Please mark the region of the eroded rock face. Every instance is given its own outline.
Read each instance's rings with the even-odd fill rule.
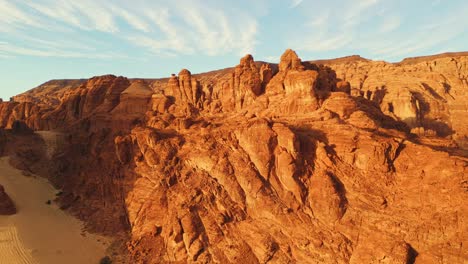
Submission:
[[[114,115],[118,115],[125,118],[129,118],[133,117],[137,118],[145,114],[150,108],[148,107],[154,93],[152,89],[147,85],[145,81],[141,80],[135,81],[127,88],[119,94],[120,98],[116,100],[118,103],[112,111],[111,113]]]
[[[2,129],[0,129],[0,156],[3,156],[4,154],[5,149],[7,142],[7,136],[4,130]]]
[[[241,59],[240,64],[236,66],[235,71],[233,76],[234,80],[234,93],[236,104],[236,109],[242,109],[246,105],[251,104],[251,100],[255,97],[261,95],[263,92],[263,88],[260,73],[255,64],[252,55],[247,55]]]
[[[4,187],[1,185],[0,186],[0,215],[11,215],[16,214],[16,208],[13,202],[6,192],[5,191]]]
[[[450,98],[431,95],[433,102],[426,104],[428,94],[419,89],[404,88],[415,80],[429,84],[440,75],[426,75],[426,66],[391,65],[359,59],[340,60],[336,63],[320,62],[326,66],[301,61],[294,51],[286,50],[279,65],[256,63],[251,55],[245,56],[235,68],[193,76],[187,69],[165,80],[133,80],[112,76],[95,77],[64,94],[57,106],[49,103],[26,106],[29,102],[1,103],[0,110],[2,127],[19,120],[35,129],[61,128],[65,141],[49,172],[52,181],[64,191],[59,200],[62,206],[86,221],[88,228],[110,234],[128,232],[127,249],[130,256],[129,263],[155,263],[168,262],[191,263],[428,263],[463,263],[468,257],[465,242],[467,224],[462,220],[465,215],[467,158],[459,144],[463,131],[458,111],[451,117]],[[457,133],[456,141],[441,135],[439,127],[426,127],[434,105],[443,122]],[[365,88],[370,80],[387,83],[385,92]],[[388,74],[406,76],[408,82],[384,77]],[[467,75],[463,65],[451,69],[461,76]],[[453,96],[461,87],[453,85],[449,93]],[[367,75],[356,85],[363,67]],[[436,62],[441,71],[452,72]],[[410,73],[406,67],[416,67]]]
[[[174,96],[177,103],[189,103],[195,106],[200,106],[200,102],[201,92],[200,85],[196,78],[192,78],[191,72],[186,69],[184,69],[179,72],[178,77],[172,76],[169,82],[169,88],[172,89],[172,95]]]
[[[362,96],[377,103],[384,113],[406,123],[411,128],[419,128],[435,131],[438,137],[453,137],[458,144],[466,148],[468,131],[464,116],[468,108],[467,103],[467,68],[468,56],[461,54],[456,54],[452,56],[438,56],[404,61],[398,64],[364,60],[338,61],[321,61],[335,70],[338,78],[349,83],[356,96]]]
[[[302,63],[301,59],[297,56],[296,52],[290,49],[287,49],[282,55],[280,59],[279,67],[279,71],[282,72],[286,72],[290,70],[299,70],[297,71],[305,70],[305,68],[302,64]]]
[[[401,264],[414,263],[417,253],[406,242],[397,240],[374,233],[363,236],[363,242],[358,245],[353,254],[350,260],[350,263],[397,263]]]
[[[331,75],[328,68],[320,67],[316,65],[303,63],[294,51],[288,49],[281,57],[279,67],[279,71],[271,80],[266,87],[267,107],[271,115],[306,115],[318,109],[336,85],[336,80],[335,76]]]

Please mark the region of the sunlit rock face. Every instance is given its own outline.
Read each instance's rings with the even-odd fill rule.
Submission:
[[[467,133],[467,56],[462,54],[406,60],[399,64],[371,61],[358,57],[316,62],[304,62],[293,50],[286,50],[278,65],[255,61],[251,55],[244,56],[236,67],[196,75],[185,69],[167,79],[135,80],[108,75],[75,82],[65,82],[61,90],[56,82],[15,97],[15,102],[0,102],[0,125],[9,129],[19,122],[35,130],[54,129],[63,133],[63,143],[47,169],[51,181],[64,190],[59,199],[60,204],[85,221],[89,229],[114,235],[124,232],[129,263],[290,263],[461,263],[468,258],[466,247],[466,222],[461,219],[466,215]],[[23,146],[24,158],[39,157],[28,163],[31,167],[42,158]],[[15,152],[0,135],[0,148]]]
[[[337,77],[342,80],[350,83],[351,89],[356,91],[361,96],[376,103],[385,114],[406,123],[410,128],[419,128],[414,131],[424,136],[424,131],[434,131],[438,137],[452,137],[460,146],[467,147],[468,124],[463,120],[468,108],[467,101],[467,91],[468,84],[467,77],[468,57],[465,53],[449,54],[445,56],[434,56],[406,59],[397,64],[383,62],[359,60],[354,60],[342,62],[336,61],[324,61],[324,63],[336,71]],[[428,136],[435,133],[429,132]]]

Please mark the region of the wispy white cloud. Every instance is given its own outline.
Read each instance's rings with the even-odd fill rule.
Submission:
[[[187,5],[180,8],[179,13],[171,13],[168,9],[152,10],[144,12],[145,16],[154,23],[161,33],[159,36],[151,36],[140,34],[131,34],[127,39],[135,45],[147,48],[153,53],[161,55],[190,54],[197,52],[212,56],[219,55],[235,51],[243,55],[254,51],[256,40],[258,26],[256,20],[248,16],[241,14],[237,14],[234,21],[225,11],[204,6]]]
[[[165,38],[164,40],[155,40],[150,38],[146,36],[142,36],[138,37],[132,36],[133,40],[131,40],[135,45],[147,47],[151,51],[157,54],[161,54],[165,50],[172,50],[172,52],[177,52],[183,54],[189,54],[193,53],[193,48],[188,43],[187,37],[183,29],[178,27],[171,20],[171,16],[168,8],[164,8],[156,10],[149,10],[145,11],[145,14],[160,31]],[[140,38],[146,39],[146,41],[141,42],[137,40]]]
[[[360,1],[353,2],[345,12],[343,16],[343,26],[346,28],[352,28],[359,25],[361,23],[366,20],[370,18],[369,14],[366,14],[365,12],[379,3],[380,0],[358,0]]]
[[[290,8],[294,8],[301,4],[303,1],[304,0],[292,0],[292,2]]]
[[[341,51],[356,53],[360,51],[383,58],[391,58],[424,51],[432,47],[443,45],[466,31],[466,3],[455,4],[443,3],[444,7],[440,12],[435,12],[428,18],[414,14],[413,4],[379,0],[346,0],[314,1],[290,0],[274,4],[267,0],[250,1],[182,0],[175,1],[161,0],[139,0],[135,1],[117,0],[34,0],[0,0],[0,40],[7,40],[15,49],[1,53],[11,56],[27,53],[31,56],[77,56],[80,51],[88,56],[113,52],[146,54],[164,57],[183,55],[200,55],[217,56],[260,52],[271,53],[271,49],[264,51],[266,46],[285,46],[309,53],[329,53]],[[262,18],[270,12],[279,12],[290,17],[281,21],[280,25],[271,25],[279,13],[274,13],[266,19]],[[430,4],[442,5],[441,0],[431,0],[424,11],[430,11]]]
[[[258,26],[254,13],[250,10],[232,8],[231,3],[219,4],[214,1],[199,1],[181,0],[176,3],[163,0],[148,1],[144,0],[135,2],[103,0],[99,1],[89,0],[47,0],[27,1],[22,4],[10,3],[5,0],[0,0],[0,10],[12,15],[1,16],[0,21],[5,21],[13,26],[26,25],[21,29],[6,27],[1,31],[17,34],[21,30],[31,31],[32,26],[44,30],[55,32],[53,26],[62,25],[69,30],[68,34],[79,34],[87,36],[96,32],[102,32],[108,34],[107,38],[116,38],[125,41],[131,45],[143,48],[153,54],[164,56],[199,53],[213,56],[233,52],[240,53],[253,52],[257,42]],[[39,56],[42,52],[31,52],[31,56]],[[36,23],[40,20],[48,22],[44,24]],[[65,50],[70,49],[65,46]]]
[[[123,55],[109,52],[103,53],[96,53],[84,52],[79,50],[75,51],[66,51],[58,49],[52,48],[53,49],[47,48],[47,49],[24,47],[17,46],[6,42],[0,42],[0,54],[10,57],[16,55],[44,57],[72,58],[97,58],[102,59],[121,58],[125,57]]]
[[[319,35],[313,38],[306,41],[301,45],[298,45],[299,49],[304,51],[319,52],[334,50],[339,49],[351,43],[353,39],[352,35],[348,34],[343,34],[341,35],[335,35],[321,36]]]
[[[255,19],[242,13],[235,14],[235,17],[229,17],[227,13],[222,10],[212,8],[205,6],[192,6],[188,5],[183,8],[183,19],[185,23],[184,31],[186,31],[186,35],[192,36],[191,41],[203,52],[212,56],[234,51],[243,54],[253,52],[255,43],[255,39],[257,32],[257,23]]]
[[[380,27],[380,32],[383,33],[387,33],[396,30],[401,24],[401,19],[397,16],[390,16],[385,18],[383,23]]]
[[[22,10],[12,3],[6,0],[0,0],[0,23],[2,24],[0,28],[0,32],[5,32],[10,31],[14,28],[20,28],[28,26],[31,27],[38,27],[42,25],[41,21],[35,16],[27,13]]]
[[[373,54],[377,55],[379,57],[388,58],[392,58],[417,54],[429,48],[436,46],[437,44],[444,43],[448,41],[456,36],[460,33],[458,30],[445,30],[441,31],[433,31],[430,35],[419,33],[420,34],[415,34],[414,38],[404,41],[399,41],[399,40],[389,43],[384,46],[380,43],[375,45],[375,47],[371,49]],[[380,46],[382,48],[377,48]]]
[[[9,58],[12,56],[10,55],[9,55],[0,50],[0,58]],[[0,46],[4,45],[7,43],[5,42],[0,41]]]
[[[252,24],[247,28],[245,33],[241,34],[240,48],[241,48],[239,53],[238,54],[238,55],[253,54],[256,52],[255,47],[257,43],[257,42],[254,37],[257,31],[257,30],[256,26]]]
[[[195,39],[196,45],[205,49],[209,55],[216,55],[218,46],[216,41],[219,37],[219,33],[216,28],[209,27],[207,20],[210,17],[203,16],[199,10],[190,7],[185,9],[185,16],[182,17],[187,25],[193,25],[194,32],[189,32],[193,35],[194,34],[201,36]]]
[[[149,51],[150,53],[163,56],[166,57],[173,57],[177,55],[178,54],[174,53],[174,48],[179,49],[176,47],[172,47],[171,44],[172,42],[169,40],[159,40],[148,37],[144,35],[134,35],[132,36],[126,37],[127,40],[135,45],[142,47]]]
[[[430,20],[430,23],[423,23],[416,26],[414,31],[410,36],[403,38],[395,38],[390,41],[386,40],[370,41],[367,43],[366,47],[371,53],[380,58],[392,60],[403,57],[412,56],[423,55],[423,52],[441,45],[446,46],[452,46],[451,40],[462,34],[466,34],[467,30],[464,23],[459,23],[465,19],[468,7],[456,10],[452,10],[449,17],[442,19],[433,16]]]
[[[299,10],[305,22],[294,27],[284,37],[287,46],[300,51],[309,52],[314,56],[326,57],[331,55],[321,55],[325,54],[333,54],[330,56],[343,56],[351,54],[360,54],[372,58],[376,58],[395,61],[407,56],[415,56],[434,51],[443,46],[454,46],[450,41],[468,34],[467,23],[468,4],[462,2],[454,3],[443,3],[443,8],[436,12],[431,12],[431,6],[420,4],[421,8],[414,10],[415,3],[396,3],[392,1],[372,0],[335,1],[331,0],[326,3],[310,2],[304,1]],[[434,4],[440,4],[438,0],[428,2]],[[424,4],[423,0],[417,0]]]
[[[121,8],[115,5],[110,5],[112,6],[108,7],[113,14],[117,16],[121,17],[130,25],[134,28],[140,31],[145,32],[147,33],[151,31],[151,27],[147,21],[137,14],[136,13],[132,13],[123,8]]]
[[[360,0],[358,1],[347,1],[344,3],[336,3],[336,6],[331,5],[317,6],[308,2],[304,2],[304,12],[307,18],[304,27],[300,27],[292,30],[291,37],[288,37],[289,46],[296,49],[311,52],[323,52],[337,50],[341,49],[356,40],[360,33],[358,29],[360,25],[372,17],[376,15],[372,10],[378,5],[380,0]],[[311,9],[313,13],[307,11]],[[300,30],[303,32],[296,32]]]
[[[325,11],[321,14],[319,16],[313,17],[310,21],[306,22],[306,25],[311,27],[322,28],[326,27],[330,20],[330,13],[327,9],[327,11]]]
[[[280,59],[280,57],[278,56],[265,56],[263,60],[267,62],[274,63],[279,63]]]
[[[30,2],[26,4],[43,15],[74,27],[84,30],[96,30],[106,32],[117,32],[118,28],[113,15],[108,8],[101,6],[98,1],[90,1],[86,0],[74,1],[59,0],[59,1],[46,0]]]

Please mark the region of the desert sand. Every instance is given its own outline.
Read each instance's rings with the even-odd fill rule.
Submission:
[[[61,263],[77,264],[88,263],[98,263],[101,258],[106,255],[105,251],[110,242],[109,239],[87,233],[82,230],[82,223],[72,216],[61,210],[55,204],[48,205],[46,201],[54,199],[57,192],[45,179],[38,177],[32,177],[23,176],[22,173],[9,165],[8,157],[0,158],[0,182],[5,188],[17,206],[18,214],[11,216],[0,216],[0,263],[7,263],[12,264],[19,263],[23,264],[42,263],[50,264]]]

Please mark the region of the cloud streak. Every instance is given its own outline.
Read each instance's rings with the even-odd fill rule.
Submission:
[[[434,52],[444,46],[453,46],[450,41],[463,35],[468,36],[467,20],[465,15],[468,10],[468,4],[462,1],[447,3],[436,12],[431,10],[432,6],[422,1],[418,4],[413,2],[395,3],[391,1],[373,0],[347,1],[338,1],[330,0],[330,3],[314,3],[304,1],[301,5],[302,16],[306,22],[293,28],[287,34],[286,45],[295,49],[308,53],[310,57],[318,57],[323,58],[344,56],[352,54],[360,54],[369,57],[395,61],[407,56],[416,56],[426,52]]]
[[[290,8],[294,8],[300,5],[303,1],[304,0],[292,0],[292,2]]]
[[[173,56],[197,53],[213,56],[234,52],[235,53],[254,52],[258,30],[258,24],[253,13],[245,12],[240,9],[235,9],[209,1],[202,2],[183,0],[172,3],[162,0],[136,2],[101,0],[102,1],[86,0],[75,1],[69,0],[44,0],[17,2],[11,3],[4,0],[0,0],[0,12],[9,15],[2,15],[0,21],[7,25],[2,31],[12,34],[27,36],[31,31],[39,35],[43,31],[47,31],[57,34],[59,30],[65,35],[72,35],[75,39],[77,35],[92,36],[98,32],[108,39],[119,39],[130,45],[143,48],[152,54],[164,56]],[[64,45],[62,53],[33,50],[25,48],[24,50],[18,49],[12,54],[20,54],[34,56],[42,56],[52,54],[76,56]],[[56,30],[61,24],[63,29]],[[38,40],[36,44],[45,44]]]
[[[386,17],[380,28],[380,32],[383,33],[387,33],[396,30],[401,24],[401,19],[397,16],[391,16],[387,18]]]
[[[6,57],[10,57],[16,55],[30,56],[41,57],[47,57],[70,58],[94,58],[105,59],[122,58],[123,56],[119,54],[111,53],[95,53],[81,50],[71,51],[64,51],[59,49],[51,48],[45,49],[35,48],[21,47],[14,45],[10,43],[2,42],[0,45],[0,54]]]
[[[409,55],[431,49],[441,49],[450,41],[466,31],[466,20],[467,4],[463,1],[443,2],[436,0],[429,2],[438,6],[438,11],[430,13],[433,7],[422,0],[401,3],[379,0],[344,0],[316,1],[291,0],[278,3],[266,0],[251,1],[180,0],[176,1],[160,0],[139,0],[130,2],[125,0],[0,0],[0,40],[9,42],[9,49],[3,47],[2,57],[8,56],[65,57],[76,58],[80,52],[85,57],[103,58],[102,54],[122,54],[128,57],[137,56],[154,56],[163,58],[182,56],[238,56],[259,51],[262,58],[286,48],[298,49],[310,56],[346,55],[360,53],[386,59]]]
[[[11,31],[27,27],[38,27],[42,26],[42,22],[34,16],[25,12],[10,2],[6,0],[0,0],[0,22],[2,25],[0,28],[0,32],[11,32]]]

